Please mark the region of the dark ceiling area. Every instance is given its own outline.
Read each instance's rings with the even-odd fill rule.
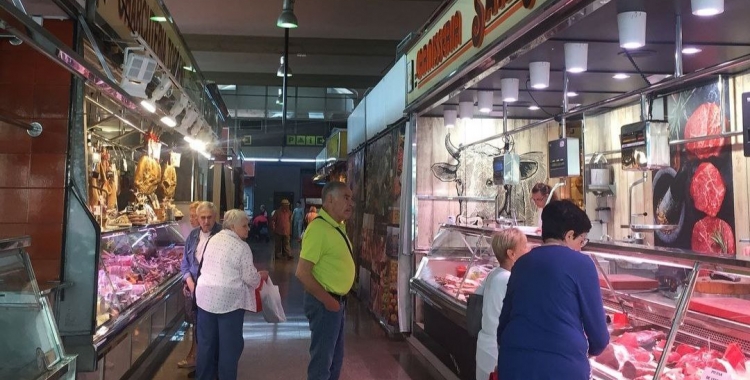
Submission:
[[[565,42],[588,42],[588,71],[578,74],[569,74],[569,91],[578,94],[569,98],[569,106],[588,105],[648,86],[646,82],[620,46],[617,25],[617,2],[600,0],[601,7],[529,52],[519,57],[465,91],[461,96],[473,96],[475,101],[477,90],[495,90],[493,112],[487,117],[502,117],[502,97],[500,91],[500,78],[517,77],[520,82],[519,101],[508,104],[508,117],[520,119],[544,119],[562,112],[563,94],[563,73],[565,68],[564,47]],[[746,0],[725,0],[725,12],[712,18],[692,15],[690,1],[680,1],[683,27],[683,46],[701,49],[697,54],[683,54],[683,70],[685,74],[704,68],[716,65],[750,53],[750,8]],[[674,1],[645,1],[647,16],[646,47],[629,51],[635,63],[650,83],[655,83],[675,73],[675,51],[676,29]],[[548,89],[528,91],[529,63],[536,61],[547,61],[551,63],[550,83]],[[458,106],[458,96],[427,112],[425,116],[443,116],[443,106]],[[530,110],[529,106],[536,104],[540,105],[542,110]],[[628,78],[620,79],[612,78],[616,74],[625,74]]]

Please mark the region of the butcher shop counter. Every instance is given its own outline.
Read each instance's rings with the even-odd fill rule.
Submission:
[[[729,258],[703,255],[688,251],[623,244],[591,242],[583,250],[593,258],[600,273],[600,283],[606,313],[611,324],[612,343],[602,357],[591,359],[593,376],[598,379],[652,379],[658,370],[661,379],[702,379],[707,370],[726,373],[727,379],[750,379],[750,375],[744,372],[746,357],[750,357],[750,263]],[[414,336],[461,379],[472,379],[476,341],[466,333],[466,297],[474,292],[497,262],[491,250],[490,241],[495,229],[445,225],[440,228],[431,248],[420,260],[410,285],[415,297]],[[539,235],[527,235],[531,246],[541,244]]]
[[[91,329],[72,336],[65,335],[65,345],[79,354],[79,370],[86,373],[78,374],[80,379],[119,379],[138,367],[171,329],[180,321],[184,311],[180,266],[184,249],[184,240],[175,221],[161,224],[130,227],[101,233],[92,272],[79,271],[82,278],[67,280],[74,283],[61,295],[61,318],[68,314],[66,300],[71,306],[76,300],[89,307],[85,300],[65,299],[76,295],[71,292],[78,284],[94,284],[93,293],[87,295],[93,304],[90,323]],[[86,294],[78,294],[82,299]]]

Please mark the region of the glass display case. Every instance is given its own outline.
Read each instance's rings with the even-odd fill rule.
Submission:
[[[750,308],[750,262],[723,257],[701,255],[687,251],[628,244],[590,242],[583,251],[591,257],[600,273],[600,286],[611,335],[611,343],[601,355],[590,359],[593,379],[650,379],[691,380],[719,379],[750,380]],[[497,262],[493,257],[490,244],[495,229],[442,225],[431,248],[419,259],[416,272],[409,285],[415,297],[413,336],[432,352],[442,363],[462,379],[473,379],[476,341],[466,333],[466,296],[474,292]],[[531,247],[541,244],[540,236],[526,233]]]
[[[35,380],[51,379],[72,380],[76,378],[75,357],[65,354],[47,299],[41,295],[27,253],[23,252],[30,242],[29,237],[9,240],[0,240],[0,330],[3,337],[0,341],[0,378],[4,379]]]
[[[96,315],[97,337],[105,335],[122,315],[137,307],[142,303],[180,280],[179,275],[184,248],[184,240],[175,222],[151,226],[130,228],[102,233],[99,258]]]

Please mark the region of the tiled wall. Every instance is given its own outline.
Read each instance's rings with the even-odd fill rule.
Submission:
[[[71,83],[71,74],[27,45],[12,46],[6,38],[0,41],[0,113],[27,122],[36,121],[43,125],[43,134],[35,139],[27,135],[25,130],[0,122],[0,238],[28,235],[33,239],[29,253],[40,285],[59,278],[62,249],[66,163]],[[65,43],[71,46],[73,41],[74,24],[69,21],[44,20],[44,27]]]

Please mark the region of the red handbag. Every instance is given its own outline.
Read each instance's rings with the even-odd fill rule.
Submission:
[[[256,304],[256,312],[261,312],[262,310],[262,302],[260,292],[263,287],[264,283],[262,280],[260,284],[255,290]]]
[[[489,376],[489,380],[498,380],[498,376],[497,371],[493,371]]]

